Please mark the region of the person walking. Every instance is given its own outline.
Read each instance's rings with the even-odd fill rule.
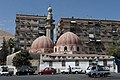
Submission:
[[[71,71],[71,66],[69,64],[69,74],[71,74],[72,70]]]

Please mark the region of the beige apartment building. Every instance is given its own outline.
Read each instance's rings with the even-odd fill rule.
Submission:
[[[45,36],[49,36],[50,39],[53,40],[53,36],[54,32],[53,34],[54,26],[56,26],[52,23],[54,22],[52,15],[52,9],[50,6],[48,9],[48,15],[46,16],[30,15],[22,14],[16,14],[16,32],[15,36],[16,40],[16,47],[23,49],[30,49],[30,47],[33,41],[37,38],[44,35]],[[52,33],[51,34],[51,35],[48,34]]]
[[[35,39],[40,36],[45,35],[46,31],[45,33],[46,29],[45,31],[46,21],[47,16],[41,16],[35,15],[31,15],[17,14],[16,17],[16,32],[15,37],[17,41],[16,46],[23,49],[29,49],[34,39]]]
[[[81,53],[93,54],[97,53],[98,54],[105,54],[105,51],[112,46],[119,43],[120,41],[120,21],[114,20],[104,20],[88,19],[83,19],[75,18],[71,17],[73,18],[61,18],[57,24],[56,36],[57,40],[63,33],[70,31],[68,32],[72,32],[75,33],[78,37],[79,35],[80,41],[81,41],[83,46],[82,49]]]

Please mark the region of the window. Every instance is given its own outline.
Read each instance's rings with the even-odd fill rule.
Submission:
[[[70,48],[70,50],[72,50],[73,52],[74,49],[72,45]]]
[[[24,40],[24,38],[20,38],[20,40]]]
[[[57,48],[55,48],[55,52],[57,52]]]
[[[62,61],[62,66],[65,66],[65,61]]]
[[[45,20],[44,19],[40,19],[39,22],[40,23],[45,23]]]
[[[39,28],[37,26],[33,26],[35,28]]]
[[[93,24],[93,22],[88,22],[88,24]]]
[[[94,61],[90,60],[89,61],[89,65],[92,65],[92,62]]]
[[[96,50],[98,52],[102,52],[101,47],[97,47]]]
[[[116,45],[115,41],[114,43],[113,41],[113,45]]]
[[[71,23],[76,23],[76,21],[71,21]]]
[[[52,61],[50,61],[49,64],[50,68],[52,65]]]
[[[27,26],[27,28],[31,28],[31,26]]]
[[[95,70],[96,68],[97,67],[92,67],[91,71],[92,70]]]
[[[34,20],[34,22],[37,22],[37,20]]]
[[[21,25],[21,28],[25,28],[25,26],[23,25]]]
[[[79,66],[79,61],[77,59],[75,62],[75,66]]]
[[[98,23],[96,23],[95,26],[100,26],[100,24]]]
[[[107,60],[103,60],[103,65],[106,66],[107,66]]]
[[[65,51],[67,51],[67,47],[65,45],[64,50]]]
[[[33,26],[33,30],[38,30],[38,26]]]
[[[32,39],[28,38],[27,37],[27,41],[30,41]]]
[[[0,67],[2,68],[2,72],[7,72],[8,71],[8,67]]]
[[[117,32],[117,27],[112,27],[112,31],[113,33]]]
[[[89,34],[89,38],[94,38],[94,34]]]
[[[79,47],[77,47],[77,51],[79,51]]]
[[[100,27],[96,27],[95,30],[98,34],[100,31]]]
[[[62,49],[59,47],[58,50],[59,51]]]
[[[27,21],[31,21],[31,19],[27,19]]]
[[[71,32],[76,31],[75,28],[70,28],[70,30]]]

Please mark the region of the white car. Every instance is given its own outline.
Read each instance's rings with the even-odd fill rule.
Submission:
[[[68,75],[69,71],[69,68],[62,68],[61,67],[60,72],[63,74],[67,73]]]
[[[72,72],[72,73],[79,74],[77,73],[82,73],[82,69],[79,67],[73,67],[71,68]]]
[[[76,73],[74,74],[82,73],[82,69],[79,67],[71,67],[71,73]],[[69,73],[69,68],[62,68],[60,69],[61,73]]]

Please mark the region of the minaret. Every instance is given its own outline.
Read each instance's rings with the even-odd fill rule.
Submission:
[[[56,20],[53,20],[53,18],[52,9],[50,5],[48,8],[48,13],[46,23],[46,36],[52,40],[53,40],[54,36],[54,30],[55,24],[52,23]]]

